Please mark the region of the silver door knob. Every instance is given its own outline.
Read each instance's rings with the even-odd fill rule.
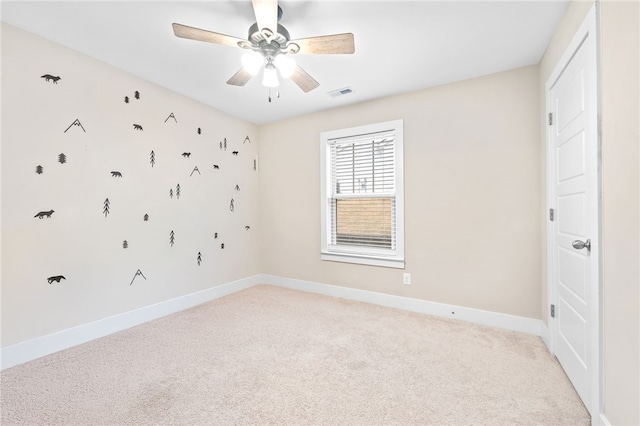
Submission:
[[[580,241],[581,240],[576,240],[572,242],[572,246],[574,249],[578,249],[578,250],[586,248],[589,253],[591,249],[591,244],[590,239],[587,239],[586,242]]]

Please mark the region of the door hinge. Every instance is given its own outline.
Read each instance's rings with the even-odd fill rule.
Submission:
[[[555,214],[554,213],[554,209],[549,209],[549,219],[550,221],[554,221]]]
[[[550,306],[550,316],[553,318],[555,318],[555,306],[556,305],[552,304]]]
[[[548,125],[552,125],[553,123],[552,113],[548,113]]]

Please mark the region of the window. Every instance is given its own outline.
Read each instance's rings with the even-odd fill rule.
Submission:
[[[398,120],[353,128],[321,133],[321,218],[322,222],[321,249],[321,259],[399,268],[404,268],[404,208],[403,185],[403,120]]]

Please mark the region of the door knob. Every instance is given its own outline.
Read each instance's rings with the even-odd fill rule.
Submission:
[[[585,242],[578,240],[573,241],[572,244],[573,248],[578,250],[586,248],[589,253],[591,249],[591,244],[590,239],[587,239],[586,242]]]

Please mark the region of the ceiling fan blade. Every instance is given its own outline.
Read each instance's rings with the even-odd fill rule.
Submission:
[[[278,10],[277,0],[252,0],[255,15],[259,30],[269,29],[273,35],[277,32]]]
[[[288,44],[288,48],[294,44],[299,46],[300,50],[296,53],[294,49],[291,53],[308,54],[353,54],[355,51],[354,37],[352,33],[341,33],[343,34],[338,34],[322,36],[293,40]]]
[[[233,47],[239,47],[239,42],[245,42],[245,40],[238,38],[226,35],[192,27],[176,23],[172,24],[174,33],[177,37],[223,45]]]
[[[227,82],[227,84],[237,86],[244,86],[252,77],[252,75],[243,67],[235,73]]]
[[[290,78],[306,93],[318,87],[319,83],[305,71],[299,66],[297,66]]]

